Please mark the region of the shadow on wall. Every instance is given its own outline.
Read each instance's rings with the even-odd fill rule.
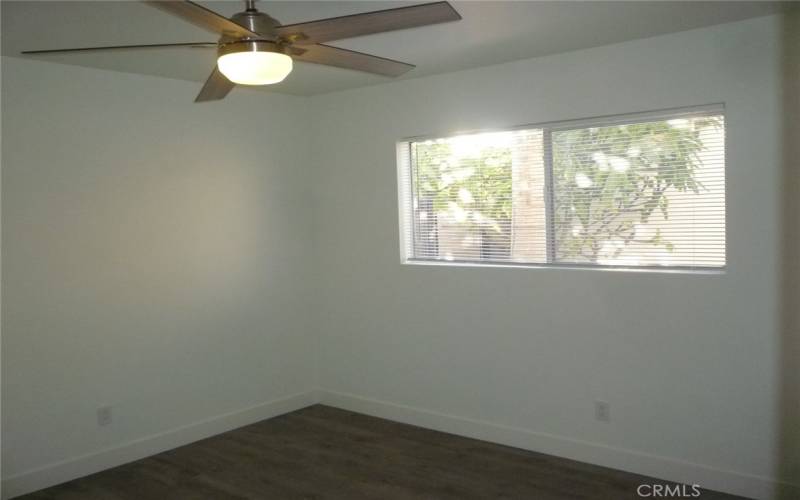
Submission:
[[[780,346],[780,424],[778,436],[778,476],[783,482],[777,498],[784,500],[800,498],[800,179],[800,6],[793,5],[784,17],[782,35],[784,76],[783,81],[783,191],[783,198],[781,207],[783,235],[781,263],[782,267],[781,292],[781,326],[782,336]]]

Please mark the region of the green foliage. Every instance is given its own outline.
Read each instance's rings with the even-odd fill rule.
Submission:
[[[452,208],[452,203],[469,213],[464,223],[472,227],[479,227],[498,233],[509,232],[508,223],[512,218],[511,179],[511,149],[507,147],[492,147],[480,148],[477,155],[458,158],[453,155],[452,145],[445,141],[418,144],[415,151],[416,157],[415,182],[420,197],[432,200],[434,212],[444,212]]]
[[[722,125],[714,118],[696,118],[677,122],[656,122],[559,131],[552,132],[553,169],[552,178],[554,193],[552,217],[556,231],[556,260],[586,262],[596,262],[606,241],[624,242],[615,252],[618,256],[630,242],[651,244],[672,251],[673,245],[658,232],[646,241],[636,239],[635,226],[647,223],[656,210],[669,219],[668,191],[699,192],[704,188],[695,176],[701,148],[700,130],[705,127]],[[419,199],[428,201],[436,215],[457,209],[464,214],[462,224],[479,229],[484,237],[490,231],[492,240],[511,247],[512,190],[512,151],[509,145],[476,147],[471,155],[456,156],[449,140],[415,143],[414,182]]]
[[[604,243],[610,241],[623,242],[615,251],[616,258],[630,242],[646,243],[672,251],[673,244],[663,239],[659,230],[649,240],[636,240],[635,225],[647,223],[655,211],[659,211],[665,219],[669,219],[669,199],[665,194],[669,190],[699,192],[704,188],[695,177],[695,171],[700,162],[698,155],[703,146],[698,135],[703,127],[720,125],[714,118],[698,118],[673,124],[669,122],[658,122],[558,131],[553,133],[553,167],[555,236],[557,253],[556,258],[562,260],[596,262]]]

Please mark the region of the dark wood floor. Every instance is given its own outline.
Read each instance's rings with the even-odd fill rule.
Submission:
[[[451,435],[323,406],[318,405],[248,426],[157,455],[22,497],[29,500],[59,499],[106,500],[351,499],[535,499],[539,500],[592,499],[620,500],[637,498],[636,489],[639,484],[668,484],[663,481],[550,456]],[[728,500],[739,498],[705,490],[700,498],[704,500]]]

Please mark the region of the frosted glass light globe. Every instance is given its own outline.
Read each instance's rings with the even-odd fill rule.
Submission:
[[[232,82],[244,85],[265,85],[279,83],[293,70],[292,58],[282,53],[258,51],[245,51],[225,54],[220,56],[217,62],[220,72]]]

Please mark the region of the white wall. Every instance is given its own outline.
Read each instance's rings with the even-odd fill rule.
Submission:
[[[2,458],[5,496],[108,466],[309,403],[315,379],[305,288],[311,226],[305,172],[297,166],[307,164],[305,99],[236,90],[223,103],[192,104],[200,85],[164,79],[2,58],[3,224]],[[94,413],[101,405],[113,405],[114,423],[100,429]]]
[[[594,49],[326,95],[313,98],[315,192],[314,227],[317,269],[321,381],[328,402],[385,416],[667,478],[695,482],[711,488],[766,498],[777,467],[778,290],[780,164],[779,19],[770,17]],[[721,102],[727,107],[728,271],[722,276],[545,269],[505,269],[400,265],[394,142],[407,137]],[[593,420],[593,400],[610,401],[611,423]]]

